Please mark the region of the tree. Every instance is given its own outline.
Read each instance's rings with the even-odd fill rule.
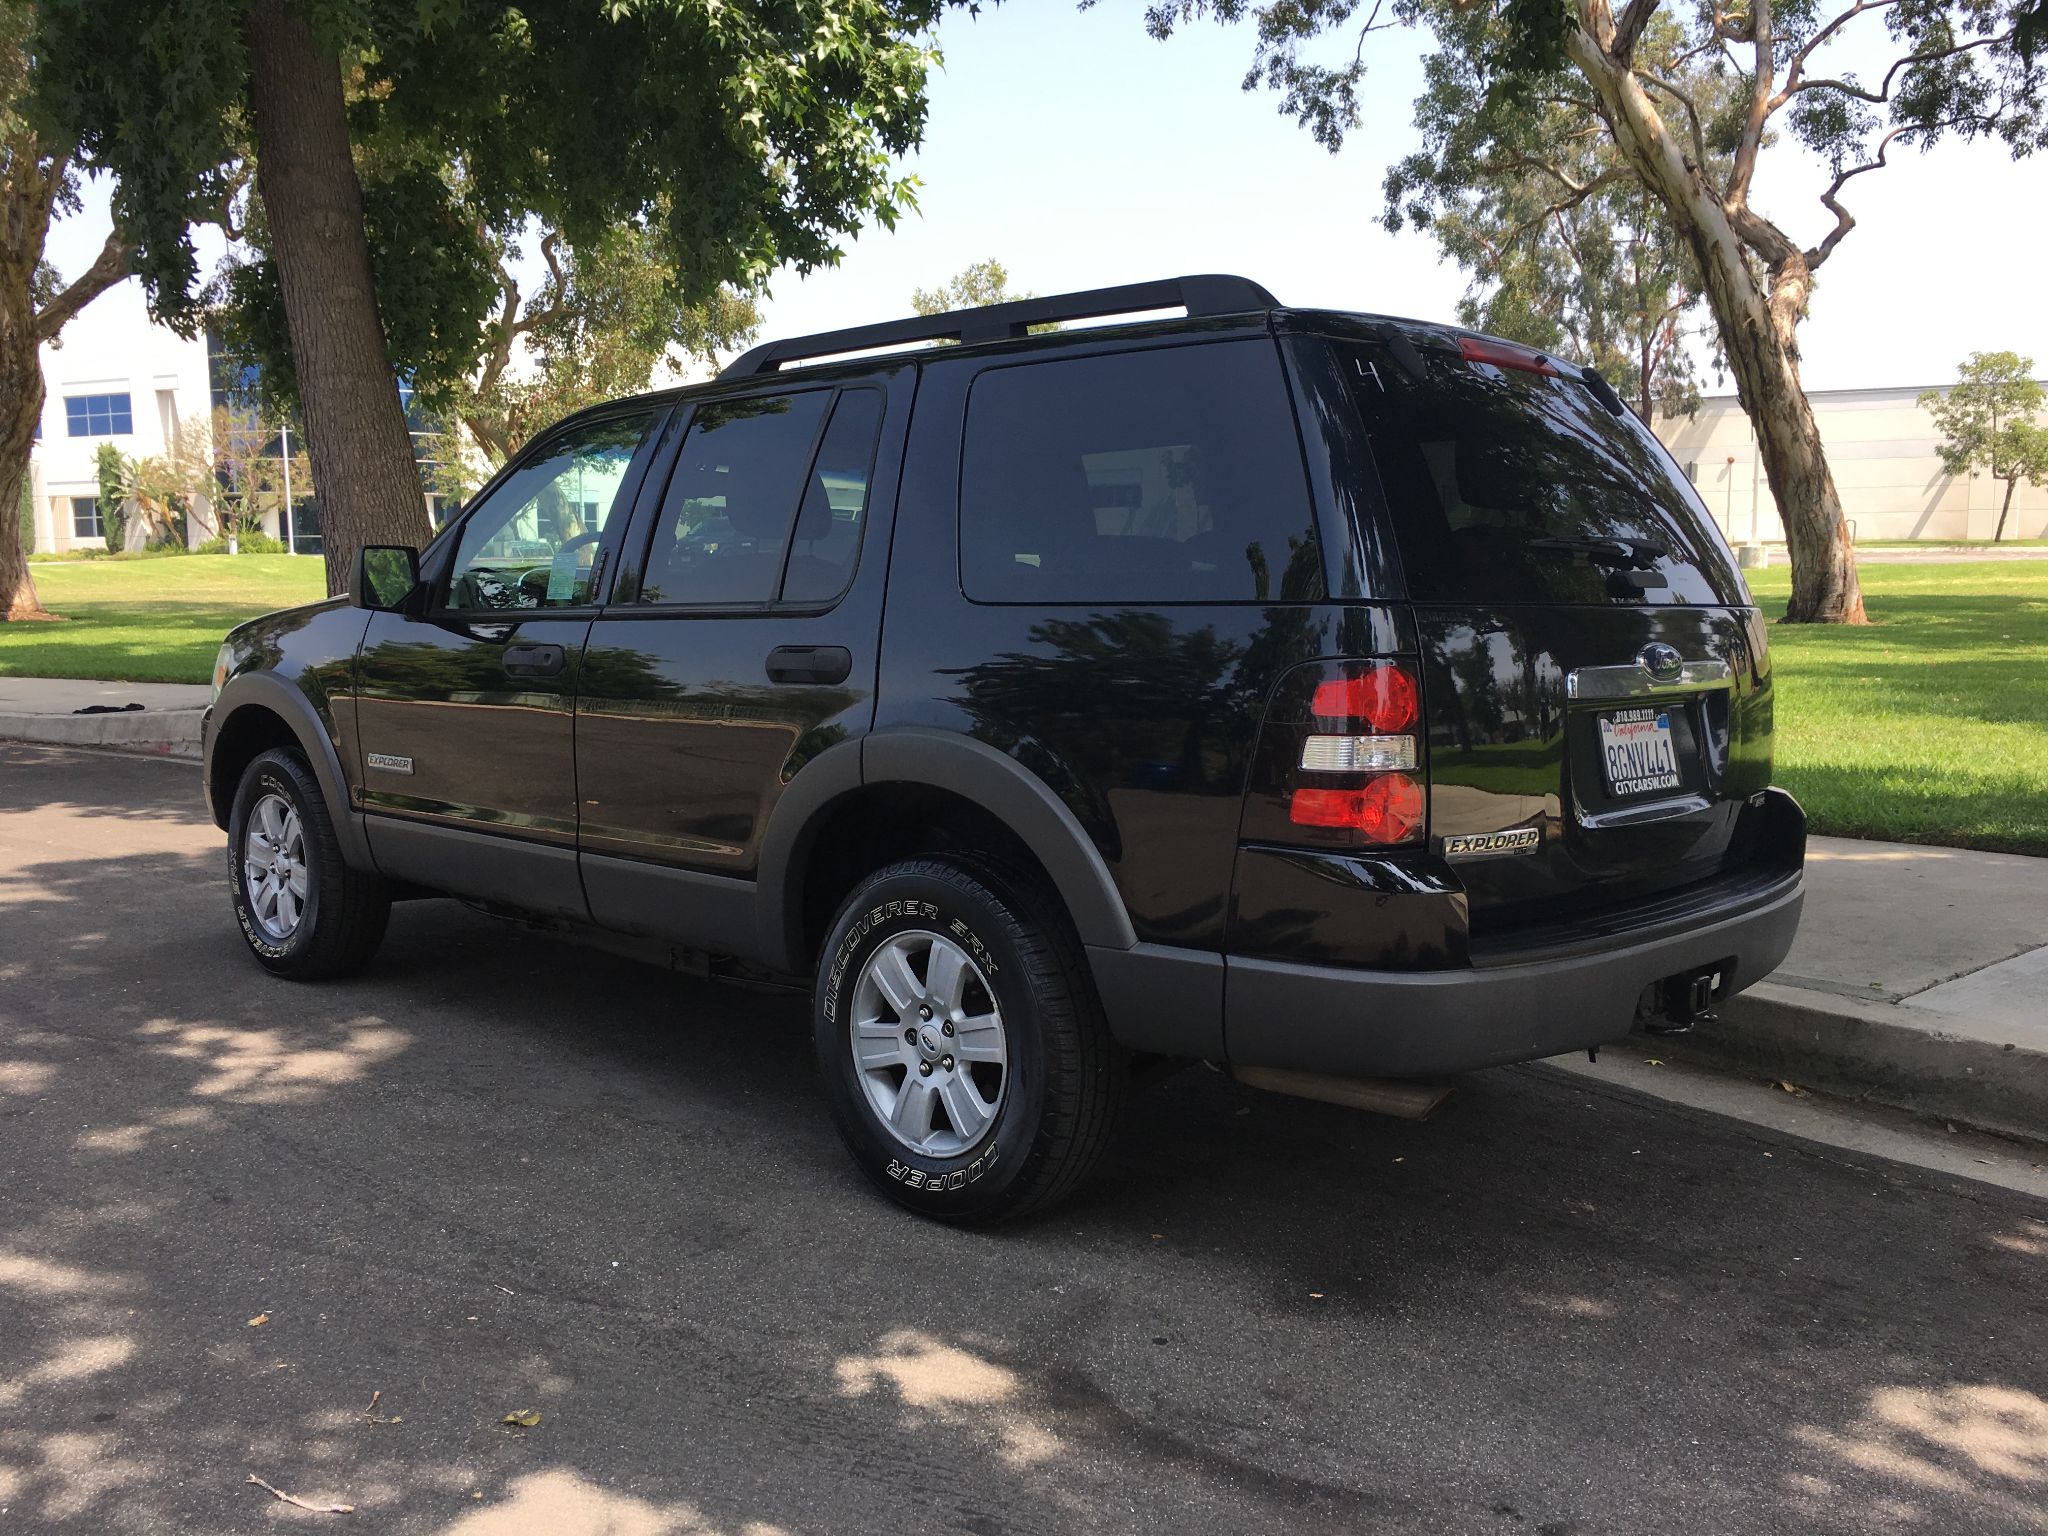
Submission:
[[[648,388],[659,368],[679,369],[692,360],[714,361],[718,351],[742,347],[757,334],[761,318],[754,298],[729,286],[717,288],[702,304],[678,304],[669,279],[677,264],[656,230],[631,227],[605,231],[581,249],[570,247],[558,230],[544,230],[536,243],[547,274],[533,295],[524,295],[511,264],[519,249],[505,241],[496,266],[499,299],[482,367],[475,379],[452,385],[449,412],[468,433],[493,469],[505,463],[535,431],[577,409]],[[532,367],[523,373],[514,365],[522,346]]]
[[[1938,450],[1946,471],[1955,477],[1983,470],[2006,484],[1993,542],[2002,540],[2014,494],[2021,480],[2038,485],[2048,481],[2048,431],[2034,421],[2048,394],[2032,376],[2033,360],[2009,351],[1973,353],[1959,370],[1960,382],[1948,391],[1929,390],[1918,398],[1945,439]]]
[[[294,388],[320,482],[330,590],[343,585],[354,550],[365,542],[420,542],[426,531],[424,501],[395,381],[404,376],[424,408],[442,413],[490,355],[502,303],[496,251],[536,221],[581,255],[619,229],[658,238],[673,303],[708,304],[727,284],[751,292],[783,263],[804,271],[838,258],[838,238],[872,218],[888,227],[914,202],[914,184],[892,168],[924,131],[926,77],[937,56],[924,40],[947,0],[796,0],[772,7],[697,0],[532,0],[518,7],[467,0],[396,6],[353,0],[43,0],[42,64],[51,111],[120,176],[116,204],[159,315],[190,326],[200,302],[187,205],[227,167],[254,165],[260,216],[230,207],[227,217],[256,250],[229,285],[267,368]],[[136,81],[176,80],[176,91],[137,89]]]
[[[999,260],[991,258],[970,265],[936,288],[914,290],[910,301],[913,312],[920,316],[933,316],[960,309],[986,306],[1035,296],[1010,290],[1007,270]]]
[[[216,408],[212,415],[209,434],[214,501],[219,508],[217,533],[246,536],[259,531],[266,515],[277,515],[281,526],[287,512],[287,484],[293,501],[302,501],[316,493],[312,465],[304,446],[295,443],[287,471],[284,435],[253,402],[240,401]]]
[[[1397,163],[1386,176],[1387,225],[1396,232],[1406,224],[1427,229],[1472,278],[1459,306],[1460,322],[1596,368],[1647,424],[1655,413],[1690,414],[1698,408],[1699,390],[1693,356],[1686,343],[1699,330],[1700,282],[1689,251],[1642,187],[1618,162],[1611,139],[1586,131],[1579,109],[1561,102],[1531,102],[1513,125],[1515,143],[1490,146],[1470,142],[1462,111],[1467,83],[1438,68],[1418,112],[1434,140],[1453,143],[1460,173],[1456,185],[1443,185],[1436,160],[1421,154]],[[1709,76],[1692,84],[1697,97],[1711,95],[1716,84]],[[1417,186],[1440,189],[1437,198],[1414,196]],[[1668,25],[1657,29],[1660,40],[1673,34]]]
[[[1683,8],[1668,0],[1480,0],[1393,0],[1391,16],[1349,0],[1307,5],[1291,0],[1157,0],[1147,22],[1158,37],[1193,17],[1254,18],[1258,42],[1247,88],[1268,85],[1323,144],[1335,148],[1355,118],[1366,33],[1400,25],[1431,35],[1423,102],[1425,146],[1408,189],[1413,203],[1434,207],[1464,186],[1473,155],[1522,152],[1531,106],[1564,108],[1582,133],[1609,141],[1617,169],[1643,189],[1689,252],[1786,526],[1794,573],[1788,621],[1861,622],[1864,614],[1847,524],[1801,379],[1798,334],[1818,273],[1856,226],[1845,193],[1856,179],[1884,169],[1893,149],[1927,148],[1946,136],[1999,138],[2018,156],[2048,141],[2041,64],[2015,35],[2030,0],[1781,0]],[[1829,222],[1820,240],[1804,246],[1752,203],[1752,188],[1766,149],[1795,142],[1819,154],[1830,178],[1817,199]],[[1889,62],[1872,78],[1830,64],[1850,42],[1884,47]],[[1303,52],[1326,30],[1355,32],[1358,46],[1333,65]],[[1457,101],[1459,129],[1428,120],[1431,99]],[[1728,108],[1688,87],[1704,74],[1721,84]]]
[[[52,221],[78,210],[80,163],[77,143],[45,131],[33,118],[30,99],[31,35],[36,14],[27,0],[0,0],[0,506],[18,505],[27,497],[31,448],[46,399],[39,349],[57,339],[66,323],[87,303],[126,276],[128,251],[117,225],[89,267],[67,282],[44,257]],[[0,621],[52,618],[38,600],[18,520],[0,517]]]

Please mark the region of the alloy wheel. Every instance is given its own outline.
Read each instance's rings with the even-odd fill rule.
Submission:
[[[1007,1042],[1001,1012],[984,973],[965,949],[943,934],[912,929],[890,937],[867,959],[855,985],[850,1016],[850,1046],[860,1083],[877,1118],[898,1142],[928,1157],[954,1156],[974,1146],[995,1118],[1008,1084]]]

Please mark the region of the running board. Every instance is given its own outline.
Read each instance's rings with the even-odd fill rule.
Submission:
[[[1450,1084],[1334,1075],[1271,1067],[1233,1066],[1231,1072],[1240,1082],[1255,1088],[1412,1120],[1423,1120],[1453,1095],[1454,1087]]]

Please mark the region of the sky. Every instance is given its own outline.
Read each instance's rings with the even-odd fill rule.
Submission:
[[[1466,280],[1423,233],[1388,234],[1378,223],[1385,168],[1419,145],[1411,108],[1422,83],[1416,34],[1393,30],[1368,41],[1362,121],[1334,157],[1278,111],[1272,94],[1239,89],[1253,46],[1248,28],[1199,24],[1160,44],[1145,34],[1142,0],[1105,0],[1080,13],[1064,0],[1016,0],[947,18],[938,34],[946,65],[932,80],[925,148],[907,164],[921,181],[920,209],[892,233],[871,228],[847,243],[844,262],[806,277],[778,273],[764,308],[764,340],[905,316],[913,289],[935,286],[975,260],[1001,259],[1015,288],[1046,294],[1190,272],[1236,272],[1259,281],[1285,302],[1449,320]],[[1853,182],[1847,198],[1860,223],[1823,269],[1801,338],[1808,389],[1948,383],[1967,352],[2015,349],[2048,370],[2048,301],[2040,275],[2048,218],[2048,155],[2015,163],[2000,145],[1947,143]],[[1814,242],[1832,223],[1817,201],[1829,174],[1802,150],[1767,150],[1752,203],[1803,242]],[[105,232],[104,196],[52,235],[52,258],[68,272],[87,265]]]

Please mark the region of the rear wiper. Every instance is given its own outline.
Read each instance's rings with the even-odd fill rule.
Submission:
[[[1541,551],[1583,555],[1592,563],[1623,569],[1648,569],[1667,557],[1669,552],[1664,546],[1648,540],[1625,540],[1591,537],[1539,536],[1524,541],[1524,547]]]

